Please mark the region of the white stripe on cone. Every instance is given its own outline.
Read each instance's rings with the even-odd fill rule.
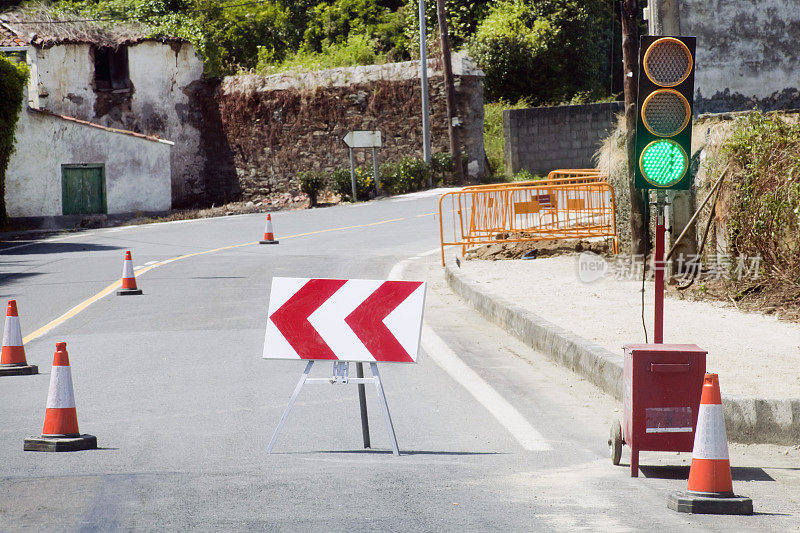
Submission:
[[[124,260],[124,261],[122,277],[125,278],[133,278],[134,276],[134,272],[132,262],[132,260],[126,260],[128,259]]]
[[[75,407],[75,403],[71,373],[71,367],[67,366],[53,366],[51,369],[51,377],[46,408],[71,408]]]
[[[3,338],[3,346],[21,346],[23,345],[19,320],[19,316],[7,316],[5,322]]]
[[[725,460],[729,460],[726,432],[722,407],[720,404],[700,404],[696,431],[692,457],[698,459]]]

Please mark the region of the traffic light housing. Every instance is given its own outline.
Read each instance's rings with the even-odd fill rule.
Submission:
[[[683,190],[690,189],[692,182],[690,167],[696,37],[656,36],[642,36],[640,41],[639,78],[637,100],[637,110],[635,187],[642,189],[670,190]]]

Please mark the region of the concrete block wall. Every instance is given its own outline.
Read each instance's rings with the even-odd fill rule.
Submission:
[[[533,108],[503,111],[505,149],[506,173],[510,175],[524,169],[534,174],[545,175],[551,170],[559,168],[593,168],[593,157],[601,141],[612,130],[615,119],[615,115],[624,111],[624,102],[611,102],[608,103]]]

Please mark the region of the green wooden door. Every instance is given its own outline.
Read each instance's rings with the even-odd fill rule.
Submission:
[[[62,211],[63,215],[78,214],[98,214],[106,212],[106,203],[104,169],[103,164],[88,164],[84,165],[62,165]]]

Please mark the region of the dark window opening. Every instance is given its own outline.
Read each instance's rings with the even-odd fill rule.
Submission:
[[[129,78],[128,61],[128,54],[127,47],[121,46],[117,48],[104,47],[95,49],[94,54],[95,72],[94,77],[96,91],[106,91],[130,89],[131,85]]]

